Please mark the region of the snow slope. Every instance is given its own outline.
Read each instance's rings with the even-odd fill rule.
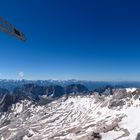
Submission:
[[[137,88],[126,88],[126,91],[129,92],[133,92],[137,90]]]
[[[0,115],[0,140],[13,140],[17,139],[20,140],[21,138],[24,140],[88,140],[92,139],[92,132],[98,132],[102,135],[102,140],[135,140],[136,137],[140,130],[140,125],[139,127],[140,121],[139,117],[140,115],[140,105],[139,96],[135,99],[135,95],[127,96],[132,94],[124,91],[118,91],[112,96],[87,95],[85,96],[81,95],[65,97],[65,96],[59,99],[54,101],[49,104],[44,106],[40,106],[31,102],[32,101],[25,100],[13,105],[10,113],[4,113]],[[117,107],[114,103],[115,100],[115,103],[117,98],[119,101],[123,101],[124,104],[120,103]]]

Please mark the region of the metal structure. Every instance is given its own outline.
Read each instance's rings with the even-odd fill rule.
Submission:
[[[14,26],[14,25],[9,23],[8,21],[1,17],[0,18],[0,30],[3,32],[9,33],[8,34],[13,36],[19,39],[20,39],[20,40],[25,42],[26,41],[26,37],[25,36],[22,32],[23,31],[21,31],[15,27]]]

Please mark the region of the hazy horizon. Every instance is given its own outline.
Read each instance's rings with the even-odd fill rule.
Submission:
[[[138,82],[139,84],[140,81],[125,80],[92,80],[78,79],[21,79],[19,78],[15,79],[17,78],[13,79],[8,78],[10,79],[3,78],[3,79],[0,78],[0,80],[8,80],[11,81],[9,80],[13,81],[11,80],[20,81],[25,81],[23,80],[28,81],[61,81],[59,82],[63,81],[61,82],[66,81],[78,81],[76,82],[80,81],[91,82],[115,82],[113,83],[120,82]]]

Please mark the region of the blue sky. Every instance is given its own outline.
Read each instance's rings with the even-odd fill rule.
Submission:
[[[128,80],[139,81],[140,79],[140,36],[140,2],[133,0],[134,1],[114,0],[116,1],[108,0],[45,0],[0,0],[0,16],[4,17],[24,32],[27,38],[27,42],[24,43],[6,34],[0,32],[0,78],[16,79],[22,77],[24,72],[24,79],[48,79],[52,78],[57,79],[72,79],[99,80]]]

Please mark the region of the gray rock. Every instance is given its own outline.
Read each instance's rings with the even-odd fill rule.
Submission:
[[[102,137],[101,137],[100,133],[93,132],[92,134],[93,140],[101,140]]]
[[[136,140],[140,140],[140,131],[137,135]]]
[[[122,107],[121,106],[125,105],[125,101],[121,100],[111,100],[109,104],[109,107],[108,108],[118,107],[118,106]]]

